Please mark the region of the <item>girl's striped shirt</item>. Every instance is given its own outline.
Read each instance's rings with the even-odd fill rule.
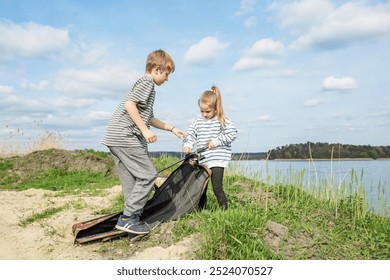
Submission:
[[[209,141],[213,141],[215,148],[209,149],[202,153],[204,159],[200,161],[210,167],[216,167],[214,166],[226,167],[232,156],[231,143],[237,138],[237,130],[233,124],[227,118],[223,128],[217,117],[208,120],[199,115],[193,122],[188,129],[187,134],[187,138],[184,142],[184,146],[186,146],[193,150],[195,146],[198,149],[208,146]]]

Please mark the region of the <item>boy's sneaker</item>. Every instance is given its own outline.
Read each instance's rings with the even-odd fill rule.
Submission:
[[[143,222],[141,222],[137,219],[133,217],[125,218],[124,218],[122,214],[119,218],[115,227],[116,229],[124,231],[135,234],[147,234],[150,232],[150,228],[148,224]]]

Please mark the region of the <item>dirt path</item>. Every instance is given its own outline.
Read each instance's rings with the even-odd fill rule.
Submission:
[[[58,196],[56,192],[38,189],[31,189],[19,192],[11,191],[0,191],[0,242],[0,260],[78,260],[133,259],[153,259],[157,260],[176,259],[187,259],[194,243],[193,238],[189,238],[171,246],[159,247],[137,250],[138,246],[132,244],[128,246],[133,246],[132,251],[128,248],[109,250],[101,250],[102,244],[98,243],[81,246],[73,244],[73,236],[71,228],[74,223],[94,218],[93,213],[98,210],[115,198],[120,191],[120,186],[114,186],[106,191],[104,195],[98,197],[94,196]],[[40,213],[46,209],[63,206],[67,209],[51,217],[25,226],[19,225],[20,221],[35,213]],[[76,208],[68,205],[83,205],[81,211]]]

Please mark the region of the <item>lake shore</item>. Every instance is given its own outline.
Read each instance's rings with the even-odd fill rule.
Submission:
[[[344,158],[322,159],[318,158],[314,159],[275,159],[255,158],[244,158],[236,159],[234,158],[231,160],[236,161],[245,160],[254,161],[259,160],[266,161],[264,160],[273,161],[383,161],[381,160],[385,161],[390,160],[390,158],[381,158],[377,159],[369,158]]]

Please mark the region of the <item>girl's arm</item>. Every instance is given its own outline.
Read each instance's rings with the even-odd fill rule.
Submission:
[[[195,122],[197,121],[194,121],[189,127],[186,134],[187,136],[184,142],[182,151],[185,153],[190,153],[197,142],[197,132]]]
[[[238,132],[236,128],[230,121],[226,120],[225,127],[224,125],[223,129],[216,139],[212,139],[214,146],[219,146],[223,145],[224,146],[229,145],[236,139],[237,135]]]

